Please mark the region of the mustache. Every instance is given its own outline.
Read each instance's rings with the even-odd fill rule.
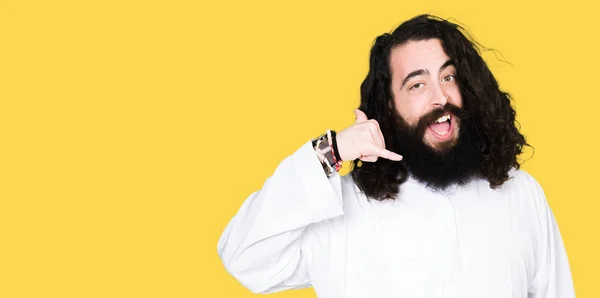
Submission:
[[[423,137],[428,126],[447,113],[450,113],[454,119],[458,120],[462,123],[466,119],[469,117],[465,110],[451,103],[447,103],[445,106],[435,109],[422,116],[417,122],[414,126],[409,125],[405,122],[401,120],[400,127],[406,127],[409,134],[415,135]]]
[[[453,117],[461,120],[465,119],[467,115],[465,111],[454,104],[449,103],[444,106],[440,108],[435,109],[429,112],[420,118],[418,122],[418,126],[424,126],[422,125],[428,126],[447,113],[451,113]]]

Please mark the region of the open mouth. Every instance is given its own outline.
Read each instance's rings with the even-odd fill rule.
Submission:
[[[430,123],[429,128],[434,134],[434,135],[441,139],[443,139],[447,138],[450,134],[452,130],[452,118],[451,114],[447,113],[437,119],[431,124]]]

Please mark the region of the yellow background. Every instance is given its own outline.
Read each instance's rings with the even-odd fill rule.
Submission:
[[[597,239],[599,222],[597,137],[599,105],[597,22],[599,9],[588,1],[563,1],[559,3],[519,1],[402,1],[353,3],[346,1],[251,2],[247,1],[13,1],[1,1],[0,12],[0,297],[250,297],[254,296],[225,272],[215,251],[220,233],[247,195],[259,188],[281,159],[327,128],[340,130],[353,122],[353,110],[358,104],[359,86],[367,71],[368,52],[374,38],[412,16],[425,12],[454,18],[466,26],[478,41],[501,52],[508,65],[486,51],[485,56],[504,89],[514,94],[518,120],[536,152],[522,167],[539,180],[557,217],[568,250],[578,297],[600,297],[597,281],[600,249]],[[276,297],[315,297],[311,289],[272,295]]]

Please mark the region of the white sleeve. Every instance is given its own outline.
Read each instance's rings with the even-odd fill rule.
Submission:
[[[309,141],[295,152],[283,160],[277,167],[272,176],[268,177],[261,189],[253,193],[245,200],[235,216],[231,219],[218,241],[218,253],[227,271],[243,285],[254,293],[271,293],[289,289],[310,287],[311,283],[301,247],[304,230],[311,224],[343,215],[340,177],[338,173],[328,178],[325,174]]]
[[[537,217],[539,232],[536,250],[536,263],[537,268],[532,283],[529,288],[528,298],[575,298],[575,292],[568,258],[562,237],[554,214],[547,202],[545,195],[540,185],[535,182],[537,207]]]

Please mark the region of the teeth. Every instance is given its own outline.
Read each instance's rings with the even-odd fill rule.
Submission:
[[[446,115],[444,116],[443,116],[439,118],[434,122],[438,123],[441,123],[446,121],[450,119],[450,115]]]

